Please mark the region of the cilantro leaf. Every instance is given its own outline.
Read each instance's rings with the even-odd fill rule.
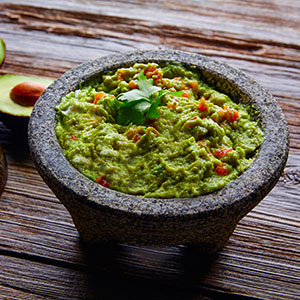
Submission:
[[[155,93],[161,89],[160,87],[156,86],[153,85],[153,79],[151,78],[148,79],[144,74],[144,71],[141,71],[138,76],[138,81],[137,83],[140,91],[144,94],[145,98],[149,98]]]
[[[141,99],[145,97],[142,91],[141,91],[137,89],[133,89],[127,92],[123,93],[122,93],[117,96],[117,99],[120,100],[128,102],[136,101]]]
[[[146,119],[154,119],[159,118],[160,114],[158,110],[159,103],[161,99],[164,95],[168,94],[176,96],[181,96],[183,92],[181,91],[172,93],[164,90],[160,87],[153,85],[153,79],[151,78],[148,79],[144,74],[144,69],[137,76],[138,81],[137,82],[139,89],[133,89],[127,92],[121,94],[117,96],[117,99],[115,99],[115,103],[117,111],[117,123],[123,125],[127,125],[131,122],[136,125],[144,125]],[[155,95],[159,90],[159,92],[155,97]]]
[[[158,108],[160,100],[164,95],[165,94],[163,90],[160,90],[159,94],[156,97],[152,102],[149,108],[146,113],[146,117],[149,119],[155,119],[159,117],[160,115],[159,111],[158,113]]]
[[[130,102],[139,100],[143,98],[150,102],[149,98],[155,93],[160,90],[161,90],[161,88],[156,86],[153,86],[153,80],[152,78],[148,79],[144,74],[144,71],[141,71],[138,75],[138,80],[137,82],[139,89],[133,89],[127,92],[119,94],[117,98],[120,100]]]
[[[145,111],[149,108],[151,104],[143,99],[140,100],[135,102],[128,105],[128,103],[121,103],[123,104],[119,106],[117,117],[117,123],[118,123],[125,126],[132,122],[137,125],[141,125],[144,123],[145,115]]]

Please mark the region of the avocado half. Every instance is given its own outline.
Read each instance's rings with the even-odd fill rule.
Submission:
[[[21,83],[30,81],[33,82],[37,82],[45,84],[47,86],[54,81],[48,78],[31,76],[26,76],[11,74],[7,74],[0,76],[0,121],[4,123],[7,127],[14,130],[18,130],[18,132],[23,133],[27,131],[27,127],[28,123],[33,107],[34,106],[23,106],[16,103],[10,98],[10,92],[12,88]]]
[[[1,38],[0,41],[0,68],[3,63],[6,55],[6,49],[4,41]]]
[[[7,179],[7,163],[6,159],[5,154],[0,144],[0,195],[1,195],[4,189]]]

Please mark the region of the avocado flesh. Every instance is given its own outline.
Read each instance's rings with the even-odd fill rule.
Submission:
[[[34,81],[42,83],[46,85],[51,84],[53,80],[47,78],[30,76],[26,76],[10,74],[0,76],[0,120],[6,127],[11,129],[15,131],[18,135],[22,136],[27,134],[27,129],[29,118],[32,112],[33,106],[23,106],[16,103],[10,98],[10,92],[12,88],[19,84],[23,82],[30,81]]]
[[[1,39],[0,40],[0,67],[4,61],[6,53],[6,49],[4,41]]]
[[[48,86],[53,80],[47,78],[30,76],[26,76],[10,74],[0,76],[0,111],[7,114],[18,117],[30,117],[33,107],[34,106],[23,106],[18,104],[11,100],[10,96],[10,92],[12,88],[21,83],[30,81],[42,83]]]

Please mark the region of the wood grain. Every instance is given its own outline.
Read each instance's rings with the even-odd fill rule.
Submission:
[[[7,56],[0,74],[12,73],[38,75],[56,78],[70,68],[88,60],[109,54],[137,49],[176,49],[203,54],[219,59],[241,69],[265,86],[278,100],[286,116],[289,125],[291,144],[289,160],[280,181],[268,196],[250,213],[242,219],[226,247],[216,255],[202,256],[195,250],[182,245],[176,247],[142,248],[121,244],[103,245],[94,250],[82,243],[67,211],[41,179],[28,154],[26,144],[7,128],[0,124],[0,140],[8,159],[8,180],[0,201],[0,299],[210,299],[300,299],[300,84],[300,2],[291,0],[245,1],[115,1],[73,0],[69,1],[13,0],[0,2],[0,37],[6,41]]]

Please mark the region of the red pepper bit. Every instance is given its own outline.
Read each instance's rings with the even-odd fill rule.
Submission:
[[[158,126],[157,122],[154,121],[156,120],[152,121],[153,122],[149,125],[152,127],[157,130],[158,130]]]
[[[94,100],[93,104],[97,104],[98,100],[106,94],[104,92],[100,92],[98,93],[94,96]]]
[[[118,73],[117,78],[118,81],[122,81],[123,79],[123,75],[120,73]]]
[[[230,120],[232,122],[236,121],[239,117],[238,111],[237,111],[233,109],[232,112],[232,114]]]
[[[138,84],[134,81],[131,80],[128,85],[130,85],[128,86],[132,89],[137,89],[138,88]]]
[[[203,96],[200,100],[200,102],[198,108],[199,111],[208,112],[208,105],[205,98]]]
[[[234,110],[236,109],[231,109],[226,105],[224,105],[224,113],[223,117],[228,121],[232,122],[232,123],[238,119],[239,117],[238,111]]]
[[[215,169],[215,172],[220,176],[224,176],[228,174],[228,170],[224,164],[223,163],[219,164]]]
[[[77,137],[75,135],[71,135],[71,139],[75,141],[77,140]]]
[[[161,82],[162,87],[166,87],[165,86],[167,82],[167,81],[162,79]]]
[[[149,78],[153,78],[154,83],[157,84],[162,83],[162,73],[160,72],[159,71],[155,66],[151,66],[147,68],[146,68],[144,72],[147,77]]]
[[[151,131],[152,132],[158,136],[160,135],[160,132],[155,128],[153,127],[150,129]]]
[[[146,68],[144,72],[145,75],[149,78],[153,76],[153,75],[157,75],[158,73],[158,71],[155,66],[151,66],[147,68]]]
[[[234,149],[230,148],[226,148],[228,149],[215,150],[214,152],[215,156],[220,157],[227,156],[229,152],[230,152]]]
[[[184,83],[182,83],[182,90],[188,90],[188,89]]]
[[[140,139],[141,135],[138,133],[136,133],[133,139],[134,142],[136,142]]]
[[[184,91],[182,95],[182,97],[187,98],[189,98],[189,94],[188,93]]]
[[[198,87],[198,83],[199,82],[195,81],[193,83],[192,81],[189,85],[190,87],[193,91],[197,91]]]
[[[176,109],[176,108],[178,104],[175,100],[173,103],[169,102],[168,101],[167,107],[169,108]]]
[[[159,82],[157,81],[161,82],[162,80],[162,73],[157,70],[156,74],[153,74],[156,76],[153,78],[154,82]]]
[[[125,134],[126,135],[128,139],[132,139],[136,133],[136,131],[132,129],[128,130]]]
[[[110,184],[103,175],[102,177],[100,177],[96,179],[97,183],[98,183],[105,187],[109,187],[110,185]]]
[[[122,81],[123,79],[123,75],[119,70],[117,77],[118,82],[119,81]]]

